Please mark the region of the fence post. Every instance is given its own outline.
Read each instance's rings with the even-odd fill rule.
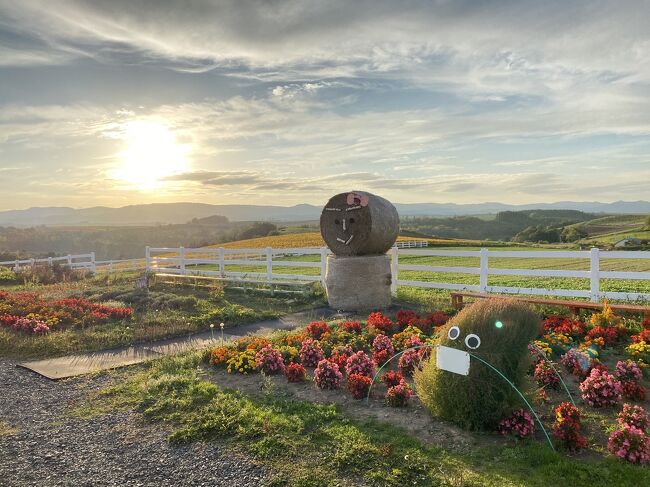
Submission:
[[[484,293],[487,292],[488,280],[488,248],[481,248],[480,253],[480,282],[479,284],[480,292]]]
[[[225,277],[225,248],[221,247],[219,249],[219,263],[220,277],[223,278]]]
[[[53,261],[52,257],[48,257],[47,262],[48,262],[48,266],[51,267],[52,267],[53,263]]]
[[[590,294],[591,302],[599,302],[600,298],[600,293],[599,282],[600,278],[599,261],[599,249],[594,247],[595,248],[591,248],[590,255]]]
[[[324,290],[326,287],[326,276],[327,254],[327,248],[325,247],[321,247],[320,251],[321,261],[321,283]]]
[[[67,263],[70,268],[72,268],[72,257],[69,253],[67,256]]]
[[[149,272],[151,269],[151,256],[150,247],[146,245],[145,250],[145,272]]]
[[[265,252],[266,250],[266,268],[267,278],[269,282],[272,281],[273,275],[272,277],[273,271],[272,267],[273,265],[273,256],[272,251],[274,250],[270,247],[266,247]]]
[[[391,293],[393,297],[397,296],[398,267],[398,247],[395,246],[391,248]]]
[[[94,274],[96,271],[96,256],[95,252],[91,252],[90,254],[91,260],[91,269]]]
[[[179,247],[179,265],[180,273],[183,275],[187,274],[186,273],[185,258],[185,249],[183,246]]]
[[[35,260],[36,259],[32,258],[30,260],[30,267],[32,267],[32,269],[35,265]]]

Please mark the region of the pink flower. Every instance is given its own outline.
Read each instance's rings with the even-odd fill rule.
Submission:
[[[373,362],[364,351],[358,351],[350,356],[347,360],[345,369],[348,376],[354,374],[361,374],[369,377],[373,377],[375,373],[375,368]]]
[[[607,407],[616,405],[622,398],[622,387],[621,383],[605,370],[598,368],[594,368],[586,379],[581,383],[579,387],[582,394],[582,398],[589,404],[594,407]]]
[[[319,389],[338,389],[341,383],[342,375],[337,364],[324,359],[318,363],[314,373],[314,381]]]
[[[630,425],[624,424],[622,429],[612,432],[608,440],[608,451],[620,458],[628,461],[632,463],[643,464],[647,463],[650,459],[650,438],[640,429]]]

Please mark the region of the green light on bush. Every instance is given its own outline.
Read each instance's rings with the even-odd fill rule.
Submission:
[[[501,329],[503,327],[503,323],[501,321],[497,321],[495,322],[495,326],[497,329]]]

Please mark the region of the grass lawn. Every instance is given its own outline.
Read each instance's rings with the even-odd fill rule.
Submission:
[[[442,445],[425,444],[402,429],[374,420],[360,421],[351,418],[334,405],[292,400],[275,393],[272,388],[251,395],[217,386],[210,379],[211,372],[202,367],[202,354],[193,353],[159,360],[138,368],[115,372],[111,386],[89,397],[73,414],[88,418],[121,408],[137,410],[147,420],[170,428],[170,442],[217,441],[224,447],[249,454],[268,467],[272,476],[271,485],[302,486],[410,485],[489,486],[638,486],[650,483],[650,469],[637,467],[609,458],[588,456],[574,457],[554,452],[544,443],[503,441],[498,448],[478,445],[463,451],[447,449]]]

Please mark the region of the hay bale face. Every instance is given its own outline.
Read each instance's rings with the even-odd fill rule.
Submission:
[[[495,299],[478,301],[463,310],[440,330],[439,344],[458,351],[458,355],[464,352],[478,356],[499,370],[520,389],[525,380],[525,374],[530,362],[527,344],[539,334],[541,326],[539,318],[527,305],[513,300]],[[427,408],[435,415],[470,430],[492,430],[512,407],[525,407],[515,390],[493,370],[475,358],[470,358],[468,375],[464,375],[439,368],[435,349],[431,358],[415,376],[418,395]]]
[[[399,216],[394,206],[387,200],[371,193],[357,191],[353,191],[336,195],[329,200],[323,209],[320,220],[321,235],[329,248],[336,254],[344,256],[361,255],[378,255],[387,252],[394,243],[399,232]]]

